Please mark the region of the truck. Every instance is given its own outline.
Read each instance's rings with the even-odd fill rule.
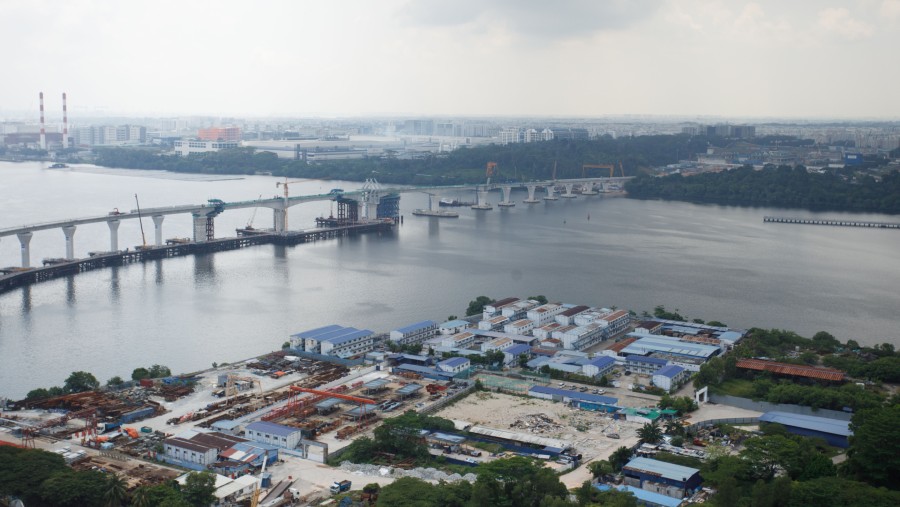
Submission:
[[[349,480],[345,480],[341,481],[336,481],[331,485],[330,490],[332,494],[336,494],[342,492],[350,490],[352,482]]]

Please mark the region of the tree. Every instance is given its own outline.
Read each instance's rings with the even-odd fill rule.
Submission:
[[[33,504],[39,504],[40,487],[43,482],[58,473],[64,473],[69,470],[64,460],[60,455],[40,450],[28,449],[0,446],[0,495],[11,495],[19,497],[28,505]]]
[[[655,422],[645,424],[644,426],[638,429],[637,433],[642,443],[654,443],[659,442],[662,438],[662,430]]]
[[[169,484],[160,484],[153,486],[145,486],[137,489],[134,494],[133,506],[138,507],[143,505],[157,507],[161,506],[170,507],[191,507],[192,505],[184,499],[181,493]]]
[[[74,393],[94,390],[99,388],[99,382],[91,373],[83,371],[77,371],[71,373],[64,383],[64,391]]]
[[[120,507],[127,496],[127,484],[123,479],[114,473],[112,473],[107,477],[106,488],[104,492],[103,497],[105,507]]]
[[[139,367],[134,369],[131,376],[132,380],[137,381],[144,379],[150,378],[149,371],[145,368]]]
[[[627,447],[621,446],[609,456],[609,463],[612,465],[615,472],[619,472],[631,459],[632,451]]]
[[[519,355],[517,359],[519,367],[524,368],[526,367],[529,360],[529,358],[528,354],[523,353]]]
[[[466,316],[471,316],[476,315],[483,312],[484,306],[492,303],[495,301],[493,299],[486,296],[479,296],[474,300],[470,302],[466,311]]]
[[[107,385],[110,386],[119,386],[123,384],[124,384],[124,380],[119,376],[114,376],[107,381]]]
[[[38,493],[45,504],[62,507],[87,507],[94,506],[99,507],[104,505],[104,494],[107,479],[104,474],[94,471],[77,472],[69,470],[55,474],[41,483]]]
[[[216,479],[214,474],[205,471],[203,472],[193,472],[189,473],[182,488],[181,492],[185,500],[192,505],[196,507],[205,507],[217,501],[214,493],[216,489],[215,484]]]
[[[447,321],[453,321],[458,319],[458,316],[456,315],[450,315],[447,317]]]
[[[592,474],[593,478],[599,478],[614,473],[614,469],[612,464],[608,461],[604,460],[597,460],[599,461],[594,461],[588,464],[588,469]]]
[[[50,397],[50,394],[48,390],[44,388],[38,388],[32,390],[28,392],[26,396],[26,400],[35,400],[44,399]]]
[[[548,299],[543,295],[539,295],[537,296],[530,296],[526,299],[530,300],[534,300],[543,305],[548,303]]]
[[[862,411],[854,415],[849,428],[853,431],[850,441],[846,471],[852,477],[857,477],[875,486],[883,486],[893,489],[900,489],[900,484],[897,480],[900,475],[900,419],[900,405],[892,405]]]
[[[283,349],[287,349],[291,347],[290,341],[284,341],[281,347]]]
[[[813,345],[818,352],[827,353],[833,352],[836,348],[840,346],[840,342],[832,335],[824,331],[818,331],[812,338]]]
[[[675,446],[676,447],[683,447],[684,442],[684,438],[681,436],[674,436],[671,441],[671,445]]]
[[[786,465],[797,453],[798,445],[794,440],[780,435],[767,436],[750,438],[744,442],[744,448],[739,455],[749,463],[751,476],[756,479],[770,480],[774,475],[778,467]]]
[[[166,366],[155,364],[151,366],[148,372],[150,378],[159,378],[171,376],[171,370]]]

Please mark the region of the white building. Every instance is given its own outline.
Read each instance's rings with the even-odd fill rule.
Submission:
[[[480,321],[478,325],[478,330],[491,331],[500,329],[504,328],[502,327],[509,322],[509,318],[505,317],[501,315],[502,316],[496,316]]]
[[[223,149],[231,149],[239,147],[241,143],[234,141],[214,141],[192,140],[181,140],[174,142],[174,149],[176,154],[180,156],[187,156],[193,153],[198,153],[217,152]]]
[[[438,326],[434,321],[426,320],[396,329],[390,332],[390,340],[398,344],[402,345],[422,343],[436,334]]]
[[[504,325],[504,333],[514,334],[525,335],[529,333],[534,327],[534,322],[530,320],[526,319],[521,319],[514,322]]]
[[[471,365],[470,360],[463,357],[455,357],[440,362],[436,365],[438,369],[450,373],[458,373],[467,370]]]
[[[599,320],[600,323],[605,325],[609,337],[625,331],[630,322],[630,314],[628,311],[621,310],[602,316]]]
[[[579,305],[571,308],[565,309],[560,313],[555,316],[555,321],[562,325],[571,325],[575,324],[574,320],[576,316],[580,314],[590,310],[590,308],[584,305]]]
[[[595,322],[584,326],[579,326],[567,331],[560,337],[565,349],[582,350],[602,341],[606,334],[606,327],[599,322]]]
[[[524,301],[519,301],[503,307],[501,311],[501,314],[513,321],[521,319],[525,317],[527,312],[533,308],[539,306],[539,302],[532,300],[526,300]]]
[[[483,306],[483,319],[487,320],[501,312],[503,308],[520,301],[520,298],[511,297],[505,298]]]
[[[245,426],[245,436],[252,441],[264,443],[289,449],[294,449],[300,441],[302,437],[300,428],[263,421],[256,421]]]
[[[470,332],[461,332],[448,337],[446,337],[441,340],[440,345],[444,347],[463,348],[467,347],[475,342],[476,336]]]
[[[497,350],[504,350],[513,346],[515,343],[514,341],[508,338],[498,338],[488,342],[483,343],[481,347],[482,352],[487,352]]]
[[[527,318],[535,323],[535,327],[539,327],[554,321],[554,317],[558,314],[563,312],[566,308],[558,304],[553,303],[549,303],[529,310],[525,313]]]
[[[462,320],[457,319],[442,323],[439,327],[440,334],[446,335],[450,335],[458,333],[471,326],[468,321]]]
[[[654,373],[652,377],[652,384],[669,392],[680,386],[682,382],[688,378],[690,374],[688,370],[676,365],[671,364],[661,368]]]
[[[554,322],[535,328],[532,333],[534,337],[542,340],[553,337],[552,333],[556,331],[563,326],[557,322]]]
[[[607,356],[599,356],[592,359],[586,364],[582,366],[584,374],[591,377],[598,377],[609,374],[617,363],[614,358]]]
[[[245,442],[245,439],[234,436],[216,432],[203,432],[192,430],[188,430],[174,437],[168,438],[163,441],[164,454],[166,461],[197,469],[204,469],[209,465],[216,462],[219,453],[239,442]]]
[[[308,352],[345,358],[371,351],[374,347],[374,333],[369,330],[359,330],[355,328],[336,325],[330,325],[290,335],[291,347]]]

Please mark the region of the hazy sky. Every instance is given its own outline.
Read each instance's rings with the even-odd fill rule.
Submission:
[[[348,116],[381,114],[597,116],[631,114],[811,117],[900,117],[900,0],[763,0],[754,2],[714,0],[431,0],[206,1],[0,0],[0,33],[5,44],[0,66],[0,110],[37,110],[37,93],[44,90],[49,117],[61,108],[61,92],[68,92],[70,117],[80,111],[158,115],[191,114],[259,116],[311,114]]]

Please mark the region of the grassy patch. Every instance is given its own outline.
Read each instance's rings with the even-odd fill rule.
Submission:
[[[752,381],[744,379],[731,379],[724,381],[721,385],[711,387],[712,391],[718,394],[730,395],[740,397],[749,398],[753,398],[754,390]]]

